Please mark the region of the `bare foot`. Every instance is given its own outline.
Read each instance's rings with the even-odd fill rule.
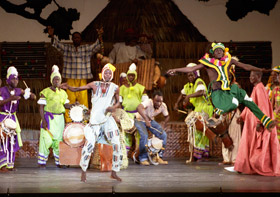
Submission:
[[[2,167],[1,169],[0,167],[0,173],[6,173],[10,171],[5,167]]]
[[[276,120],[272,120],[272,121],[269,126],[268,129],[270,131],[271,133],[271,131],[277,124]]]
[[[81,176],[81,180],[82,182],[86,182],[86,172],[82,171]]]
[[[111,177],[112,179],[116,179],[118,181],[122,181],[122,179],[121,178],[117,176],[116,172],[112,170]]]

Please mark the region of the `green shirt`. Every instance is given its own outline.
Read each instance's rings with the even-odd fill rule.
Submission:
[[[44,108],[44,111],[47,111],[53,113],[63,113],[65,112],[65,108],[64,105],[68,97],[67,92],[62,89],[60,89],[56,88],[56,91],[51,90],[51,88],[49,87],[47,88],[46,88],[40,92],[40,95],[43,95],[45,98],[47,103]]]

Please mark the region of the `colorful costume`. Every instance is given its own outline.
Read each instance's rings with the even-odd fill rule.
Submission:
[[[6,137],[4,134],[4,130],[3,125],[0,134],[1,132],[0,147],[0,168],[7,166],[5,167],[11,170],[14,166],[15,156],[15,154],[23,144],[22,143],[21,135],[20,134],[21,130],[16,114],[17,109],[18,111],[19,100],[14,100],[9,102],[8,102],[1,106],[0,117],[0,122],[6,127],[9,129],[7,125],[5,125],[5,120],[7,119],[11,119],[13,120],[11,121],[16,123],[15,133],[6,134]],[[4,101],[5,100],[11,97],[12,95],[17,96],[21,96],[23,91],[19,88],[15,88],[12,90],[8,90],[10,89],[6,86],[1,88],[0,89],[0,100]],[[7,83],[11,85],[13,79],[18,79],[18,73],[16,68],[12,66],[8,68],[7,73]],[[26,91],[23,98],[28,99],[30,96],[30,88],[29,90],[29,94],[26,98]]]
[[[134,119],[135,115],[137,112],[137,108],[140,103],[141,103],[142,99],[143,96],[147,96],[144,93],[145,87],[137,82],[134,86],[131,82],[130,83],[127,76],[127,80],[129,84],[129,87],[123,85],[120,87],[120,91],[121,101],[123,109],[127,112],[130,117],[130,118]],[[126,147],[127,151],[129,151],[132,145],[133,137],[131,134],[125,133],[125,137]],[[134,82],[137,79],[137,75],[136,68],[135,64],[131,64],[130,68],[127,73],[127,75],[130,74],[134,74],[135,76]],[[136,141],[138,141],[139,143],[140,137],[140,136],[138,132],[136,134]]]
[[[277,130],[277,134],[279,142],[280,142],[280,115],[278,111],[280,108],[280,86],[277,86],[272,89],[270,88],[272,84],[267,84],[266,90],[271,90],[269,94],[269,98],[271,101],[274,100],[274,105],[273,107],[274,111],[274,115],[277,122],[277,127],[276,125]],[[277,73],[279,77],[280,70],[280,66],[277,66],[273,68],[273,71]]]
[[[203,137],[203,131],[195,131],[194,138],[194,145],[193,143],[194,148],[194,152],[193,156],[197,159],[202,159],[202,157],[209,157],[209,139],[204,135]],[[206,100],[204,96],[199,96],[201,97],[194,97],[190,98],[190,102],[194,107],[194,111],[197,112],[203,112],[207,113],[209,117],[211,117],[213,113],[213,107],[210,101]],[[184,89],[180,92],[184,95],[189,95],[194,93],[200,90],[204,90],[207,91],[207,88],[204,81],[200,78],[196,78],[194,85],[193,83],[187,83],[184,87]],[[203,84],[198,84],[200,82]]]
[[[63,132],[65,125],[64,115],[65,111],[64,104],[68,103],[67,94],[64,90],[58,88],[54,91],[48,87],[39,93],[45,97],[38,100],[38,104],[45,104],[44,109],[44,117],[48,124],[48,131],[41,127],[40,132],[39,152],[38,155],[38,164],[45,165],[48,159],[49,153],[50,153],[49,149],[51,148],[53,149],[53,153],[55,160],[55,164],[59,166],[59,144],[63,139]]]
[[[14,104],[13,101],[7,103],[2,106],[1,107],[0,118],[0,122],[4,121],[6,118],[10,118],[14,121],[15,121],[17,125],[16,130],[16,135],[9,137],[6,136],[7,140],[6,143],[7,141],[6,147],[4,147],[3,139],[4,138],[0,139],[2,142],[0,148],[0,168],[4,167],[5,166],[10,169],[14,167],[15,155],[15,153],[19,150],[22,145],[22,141],[20,133],[21,129],[16,115],[16,111],[18,110],[19,101],[16,101]],[[11,96],[11,92],[9,91],[8,87],[5,86],[0,88],[1,97],[0,99],[3,100],[7,99]],[[22,93],[20,88],[15,88],[14,91],[14,95],[17,96],[21,96]],[[8,149],[5,151],[3,150]]]
[[[222,48],[225,52],[225,56],[219,60],[214,58],[210,58],[207,52],[204,57],[199,60],[199,62],[208,67],[216,70],[218,77],[215,81],[211,82],[211,84],[219,82],[221,85],[220,89],[213,90],[209,88],[210,94],[212,101],[212,103],[216,109],[215,108],[215,113],[219,114],[223,114],[234,110],[238,107],[240,103],[243,104],[250,109],[266,128],[268,128],[272,121],[268,116],[266,116],[252,100],[252,99],[248,97],[246,91],[240,88],[235,84],[230,84],[229,75],[229,69],[231,60],[231,56],[228,52],[228,48],[224,48],[223,44],[219,43],[213,46],[212,52],[217,48]]]
[[[106,109],[114,104],[114,97],[115,93],[118,88],[116,84],[109,82],[104,82],[98,81],[94,83],[97,88],[96,92],[92,94],[92,98],[91,100],[92,104],[92,108],[90,117],[90,121],[84,129],[85,139],[86,137],[86,142],[82,150],[82,154],[80,162],[80,165],[83,171],[87,170],[89,163],[90,157],[94,149],[96,141],[103,137],[99,135],[105,135],[108,141],[112,144],[113,148],[112,170],[116,172],[120,170],[122,159],[121,147],[120,142],[120,137],[118,127],[110,112],[105,114]],[[105,83],[109,84],[105,92],[102,91],[101,84]],[[102,73],[107,69],[112,69],[108,67],[106,67],[107,63],[103,68]]]
[[[274,98],[275,103],[273,107],[275,109],[274,114],[275,118],[277,122],[277,127],[276,125],[277,130],[277,134],[279,142],[280,142],[280,115],[279,111],[277,114],[276,110],[279,109],[280,109],[280,86],[276,86],[272,91],[273,92],[272,94]]]
[[[44,105],[44,118],[47,123],[48,131],[44,128],[43,128],[41,123],[40,134],[39,148],[38,157],[38,165],[46,165],[50,151],[48,150],[51,148],[53,149],[53,153],[55,160],[55,164],[59,166],[59,144],[63,139],[63,131],[65,126],[65,122],[64,117],[65,109],[64,105],[69,102],[67,94],[63,89],[58,89],[58,88],[54,91],[49,87],[40,92],[40,96],[44,96],[38,100],[38,105]],[[52,73],[51,78],[51,83],[55,76],[61,77],[58,71]]]
[[[236,171],[248,174],[258,174],[266,176],[280,176],[280,152],[279,141],[278,143],[276,128],[272,128],[271,132],[266,129],[261,127],[261,131],[256,131],[257,124],[260,124],[260,122],[253,114],[248,108],[245,108],[241,115],[244,122],[244,126],[240,143],[238,153],[234,167]],[[254,88],[252,92],[251,97],[253,100],[260,108],[262,110],[273,118],[273,110],[267,93],[262,83],[258,83]]]
[[[63,51],[63,57],[64,65],[63,70],[62,77],[67,79],[67,83],[71,86],[76,87],[82,86],[87,84],[87,79],[92,79],[93,77],[91,69],[91,60],[92,54],[96,53],[100,48],[100,44],[98,39],[95,43],[89,45],[87,44],[76,47],[71,44],[64,44],[60,42],[54,37],[52,44],[54,47]],[[86,90],[79,92],[72,92],[67,90],[68,97],[71,104],[75,103],[77,100],[79,103],[88,107],[88,96]],[[65,119],[66,117],[66,122],[72,122],[66,109]]]

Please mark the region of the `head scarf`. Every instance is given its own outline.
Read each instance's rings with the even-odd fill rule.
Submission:
[[[53,65],[52,69],[52,73],[50,77],[50,81],[52,85],[53,83],[54,76],[55,78],[56,76],[60,78],[61,81],[61,75],[59,71],[59,67],[57,65]]]
[[[196,78],[199,77],[200,77],[200,73],[199,70],[194,71],[192,72],[194,73]],[[194,63],[190,63],[185,67],[193,67],[198,65]]]
[[[104,66],[102,69],[102,72],[100,73],[99,74],[100,81],[102,78],[104,82],[105,81],[104,74],[106,70],[111,70],[112,74],[110,79],[108,80],[111,81],[112,81],[113,77],[113,74],[116,69],[112,64],[108,63],[105,65]]]
[[[10,66],[7,71],[7,75],[6,76],[8,85],[9,83],[10,85],[11,80],[14,79],[18,79],[18,73],[17,69],[13,66]]]
[[[128,74],[134,74],[135,76],[133,83],[137,78],[136,66],[135,63],[132,63],[129,67],[129,69],[127,73],[127,79],[128,83],[132,84],[131,83],[133,82],[130,82],[128,78]]]

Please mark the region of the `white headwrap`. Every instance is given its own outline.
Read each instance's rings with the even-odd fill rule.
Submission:
[[[193,67],[198,65],[194,63],[190,63],[185,67]],[[198,77],[200,77],[200,73],[199,70],[197,70],[193,72],[196,72]]]
[[[53,84],[53,78],[57,76],[60,78],[61,81],[61,75],[59,71],[59,67],[57,65],[53,65],[52,69],[52,73],[50,77],[51,84]]]

